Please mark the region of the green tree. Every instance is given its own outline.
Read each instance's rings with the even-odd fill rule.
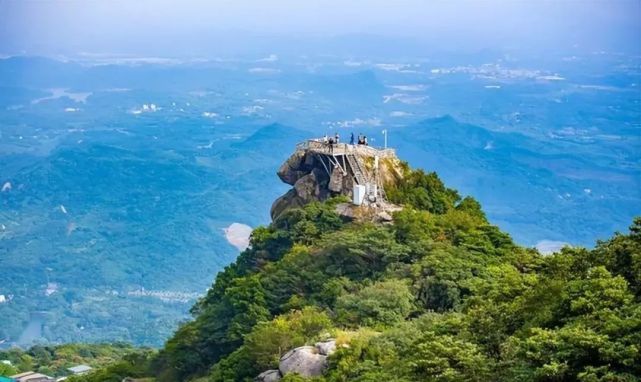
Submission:
[[[331,328],[332,324],[328,316],[323,312],[311,307],[307,307],[302,310],[297,310],[277,317],[270,321],[259,322],[250,333],[246,336],[244,344],[230,355],[214,365],[210,377],[210,381],[232,381],[251,380],[262,371],[278,367],[278,361],[284,353],[295,347],[310,343],[322,333]]]
[[[337,318],[339,322],[349,325],[380,326],[387,326],[395,324],[405,319],[412,311],[414,307],[414,297],[411,293],[405,281],[391,279],[375,283],[351,294],[347,294],[339,297],[336,304],[336,308]]]
[[[9,364],[1,363],[0,361],[0,376],[9,376],[13,375],[18,374],[18,370],[16,368]]]
[[[417,209],[424,210],[434,213],[441,214],[454,207],[455,203],[459,201],[460,197],[456,191],[445,187],[435,172],[426,173],[422,170],[409,171],[401,181],[391,186],[386,190],[389,198],[392,202],[413,207]]]

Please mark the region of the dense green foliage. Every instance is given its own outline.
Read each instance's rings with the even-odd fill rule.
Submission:
[[[67,368],[83,364],[97,368],[110,365],[126,356],[134,354],[151,354],[149,350],[135,348],[131,345],[122,343],[113,344],[69,344],[54,346],[34,346],[26,351],[16,348],[5,351],[0,351],[0,360],[10,361],[11,367],[0,363],[0,375],[12,375],[19,372],[34,371],[53,376],[62,376],[68,374]]]
[[[68,382],[121,382],[127,380],[127,378],[134,378],[139,382],[149,379],[149,381],[154,379],[145,377],[150,373],[152,357],[155,353],[148,350],[127,354],[117,361],[110,364],[106,367],[96,370],[91,373],[77,376],[72,376],[67,379]]]
[[[301,209],[290,210],[269,226],[255,230],[251,247],[219,275],[209,291],[192,310],[195,319],[183,325],[146,370],[160,381],[204,380],[215,381],[249,381],[262,371],[276,367],[279,357],[291,348],[329,336],[336,337],[340,349],[330,357],[329,369],[318,381],[634,381],[641,377],[641,219],[635,219],[629,234],[617,234],[608,241],[598,242],[595,249],[568,248],[549,256],[515,245],[509,236],[488,222],[478,203],[472,198],[461,199],[455,191],[446,188],[434,173],[409,172],[403,183],[388,191],[391,199],[406,205],[390,225],[343,222],[334,212],[333,202],[313,203]],[[301,377],[288,375],[283,381],[299,381]]]

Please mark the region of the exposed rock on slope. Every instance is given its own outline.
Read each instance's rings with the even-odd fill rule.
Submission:
[[[295,373],[305,377],[316,377],[322,375],[327,367],[327,357],[335,351],[336,347],[336,341],[331,339],[326,341],[316,343],[314,346],[303,346],[292,349],[280,358],[278,369],[268,370],[258,375],[255,379],[256,382],[277,382],[285,375],[291,373]]]
[[[305,377],[321,376],[326,366],[326,356],[319,353],[317,348],[313,346],[304,346],[293,349],[288,352],[280,359],[279,368],[281,375],[285,375],[289,373],[296,373]]]

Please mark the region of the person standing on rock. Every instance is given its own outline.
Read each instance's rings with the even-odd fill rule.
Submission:
[[[350,141],[350,145],[354,145],[355,139],[354,141],[354,136],[353,132],[351,132]]]
[[[339,142],[340,137],[339,136],[338,132],[336,132],[335,137],[335,143],[338,144]]]

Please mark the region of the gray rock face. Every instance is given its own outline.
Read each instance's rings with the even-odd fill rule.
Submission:
[[[319,352],[321,354],[327,356],[331,355],[336,349],[336,341],[334,340],[326,340],[328,341],[319,342],[315,344],[315,346]]]
[[[326,200],[329,196],[329,191],[323,186],[327,181],[326,177],[321,170],[315,168],[308,173],[301,176],[295,181],[293,188],[274,202],[271,209],[271,214],[273,221],[287,209],[301,207],[315,200]]]
[[[296,191],[297,196],[307,203],[313,200],[319,193],[318,183],[316,176],[314,172],[306,175],[301,178],[294,184],[294,188]]]
[[[284,163],[278,173],[279,177],[287,183],[293,185],[294,187],[274,202],[271,209],[271,216],[273,221],[286,210],[290,208],[297,208],[316,200],[321,201],[326,199],[330,196],[330,192],[326,185],[329,181],[329,177],[323,169],[306,164],[306,161],[314,161],[313,157],[308,155],[301,158],[297,158],[301,152],[297,151],[293,156]]]
[[[283,182],[288,184],[293,185],[303,176],[309,172],[308,167],[305,163],[305,151],[297,150],[282,164],[277,173],[279,177]]]
[[[275,382],[280,381],[282,377],[281,376],[280,371],[275,369],[271,369],[273,370],[268,370],[258,375],[254,380],[256,382]]]
[[[273,221],[274,220],[283,213],[286,209],[290,208],[294,208],[301,207],[305,204],[303,200],[297,196],[296,190],[292,187],[287,193],[275,200],[272,205],[270,213]]]
[[[313,377],[322,375],[327,365],[326,356],[319,353],[318,349],[313,346],[303,346],[291,350],[281,357],[279,365],[279,369],[282,375],[286,375],[288,373],[297,373],[305,377]]]
[[[334,192],[338,193],[342,192],[344,185],[344,176],[341,170],[334,170],[331,175],[329,184],[328,185],[328,189]]]

